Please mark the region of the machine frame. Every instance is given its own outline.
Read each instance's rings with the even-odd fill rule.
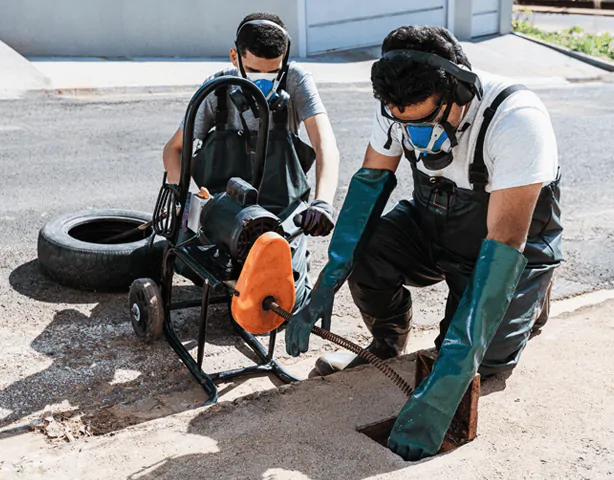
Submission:
[[[132,322],[136,333],[147,340],[154,340],[162,333],[177,355],[208,395],[207,404],[215,403],[218,398],[218,389],[214,382],[254,373],[272,373],[285,383],[299,381],[283,368],[274,357],[277,330],[270,332],[267,347],[239,325],[232,317],[230,307],[232,296],[238,294],[233,287],[240,273],[236,266],[229,267],[233,261],[214,246],[194,245],[192,241],[198,234],[186,241],[179,242],[181,223],[189,194],[192,166],[192,148],[196,113],[205,99],[219,88],[238,87],[255,99],[254,113],[260,120],[255,150],[251,151],[253,174],[250,184],[260,191],[266,158],[269,130],[269,107],[263,94],[253,83],[240,77],[224,76],[215,78],[201,87],[190,100],[184,119],[183,143],[180,180],[178,186],[163,184],[156,209],[158,216],[154,212],[154,225],[158,224],[157,233],[165,236],[167,240],[163,261],[162,277],[159,292],[149,293],[138,292],[141,296],[131,294],[131,310]],[[203,369],[204,355],[210,306],[217,303],[228,303],[230,322],[241,338],[259,359],[254,365],[220,372],[208,373]],[[172,321],[172,312],[178,310],[200,306],[199,329],[197,344],[197,359],[193,357],[178,336]],[[172,301],[174,269],[177,258],[203,280],[202,298],[177,302]],[[165,192],[170,192],[173,207],[166,214],[160,215],[160,199]],[[211,298],[211,291],[222,289],[226,294],[220,298]],[[158,309],[145,317],[142,308]],[[140,299],[142,309],[133,301],[133,297]],[[194,254],[195,247],[200,249],[198,260]],[[159,294],[156,302],[151,299]]]

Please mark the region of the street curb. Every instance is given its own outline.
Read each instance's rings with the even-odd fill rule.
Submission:
[[[614,289],[602,289],[578,294],[573,296],[556,299],[551,299],[549,318],[555,318],[565,314],[572,313],[582,309],[598,306],[610,301],[614,300]],[[439,322],[435,323],[413,324],[411,328],[413,332],[427,332],[439,328]]]
[[[551,319],[566,313],[571,313],[583,308],[597,306],[614,299],[614,290],[610,289],[603,289],[585,293],[575,296],[552,301],[550,315]]]
[[[609,72],[614,72],[614,63],[604,60],[602,60],[596,57],[571,50],[567,48],[560,46],[517,32],[510,32],[514,35],[557,51],[575,59]],[[611,81],[613,79],[605,79]]]
[[[176,94],[181,93],[192,94],[200,88],[202,84],[184,85],[133,86],[97,87],[52,88],[38,89],[21,92],[20,98],[35,98],[48,97],[52,98],[73,97],[90,97],[110,95],[119,95]],[[348,87],[371,87],[370,82],[320,82],[319,87],[326,87],[339,86]]]
[[[513,6],[513,13],[521,13],[525,10],[529,10],[533,13],[546,13],[568,15],[606,16],[609,17],[614,15],[614,10],[602,9],[571,7],[559,7],[549,6],[529,5],[519,4]]]
[[[184,85],[131,86],[93,87],[47,88],[17,92],[6,98],[0,97],[5,100],[24,98],[26,99],[51,98],[59,99],[64,98],[93,97],[132,95],[160,95],[183,94],[193,94],[202,84]],[[544,78],[543,82],[539,82],[534,86],[538,88],[550,85],[549,81],[555,81],[556,86],[568,84],[606,81],[607,82],[614,82],[614,75],[605,74],[605,76],[600,75],[587,77],[554,77]],[[320,82],[319,87],[337,88],[356,87],[371,87],[370,82]],[[520,37],[553,48],[551,44],[545,43],[522,34],[513,33]]]
[[[85,87],[63,88],[40,89],[27,91],[24,95],[25,98],[56,97],[100,96],[109,95],[124,95],[147,94],[193,93],[202,85],[198,84],[192,85],[171,85],[149,86],[127,86],[105,87]]]

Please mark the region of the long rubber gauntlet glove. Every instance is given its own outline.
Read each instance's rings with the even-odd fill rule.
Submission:
[[[527,261],[519,251],[502,243],[492,240],[484,240],[471,278],[445,336],[432,372],[416,389],[399,414],[388,441],[388,447],[406,460],[417,460],[434,455],[440,448],[459,403],[475,375],[487,349],[499,327],[513,297],[519,280]]]
[[[392,171],[378,169],[362,168],[352,177],[328,250],[328,261],[320,274],[307,305],[302,309],[289,321],[286,331],[286,348],[289,355],[296,356],[307,351],[310,333],[312,328],[318,320],[322,319],[322,328],[329,330],[335,292],[341,287],[351,272],[356,258],[367,243],[375,223],[379,220],[390,195],[396,184],[396,177]]]

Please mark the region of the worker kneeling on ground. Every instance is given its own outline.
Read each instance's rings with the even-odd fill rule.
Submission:
[[[315,160],[316,168],[315,199],[301,217],[301,225],[306,235],[327,236],[334,227],[332,205],[338,178],[339,154],[330,122],[311,74],[295,63],[289,61],[290,38],[281,19],[276,15],[265,13],[254,13],[244,18],[238,27],[234,47],[229,52],[233,66],[217,73],[205,81],[228,75],[239,76],[251,80],[265,95],[271,111],[268,151],[259,198],[262,206],[283,219],[299,200],[309,201],[310,187],[306,174]],[[238,177],[248,180],[252,177],[250,157],[247,153],[252,136],[258,127],[258,121],[249,107],[249,102],[239,90],[220,90],[203,102],[196,115],[194,135],[197,144],[192,175],[196,185],[206,187],[212,194],[225,191],[229,178]],[[296,308],[300,307],[308,297],[311,288],[307,274],[308,254],[306,238],[302,235],[291,242],[296,292]],[[183,123],[165,146],[163,157],[169,183],[179,182],[183,142]],[[313,148],[301,141],[298,136],[300,123],[304,124]],[[176,270],[196,282],[201,282],[178,260]]]
[[[390,33],[382,44],[382,57],[372,67],[372,84],[377,103],[371,138],[362,167],[353,177],[329,247],[329,259],[313,290],[309,303],[289,323],[286,337],[288,353],[295,356],[307,350],[311,327],[321,318],[323,327],[329,329],[334,295],[348,276],[352,295],[374,339],[367,349],[384,360],[400,355],[406,344],[412,316],[411,292],[404,286],[425,287],[445,280],[449,288],[445,312],[435,344],[439,354],[432,374],[418,387],[400,413],[389,439],[389,447],[406,459],[415,460],[437,453],[456,408],[477,370],[483,377],[514,368],[532,332],[546,323],[554,270],[562,260],[557,147],[549,115],[538,97],[521,86],[513,86],[486,75],[475,75],[458,41],[445,28],[405,26]],[[395,173],[403,154],[409,160],[413,174],[413,199],[400,201],[389,213],[380,217],[390,193],[396,185]],[[364,363],[350,354],[336,353],[319,358],[315,368],[323,375]]]

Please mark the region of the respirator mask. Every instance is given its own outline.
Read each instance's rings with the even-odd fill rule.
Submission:
[[[396,122],[390,126],[401,125],[404,139],[413,150],[418,153],[418,159],[422,161],[425,167],[430,170],[440,170],[450,165],[453,159],[452,149],[458,144],[456,130],[448,121],[449,116],[453,103],[444,98],[434,112],[426,117],[412,121],[403,120],[394,116],[387,105],[381,102],[381,111],[383,116]],[[461,117],[464,113],[466,107],[462,106]],[[447,105],[442,115],[441,112],[445,104]]]
[[[393,121],[388,132],[388,140],[383,148],[389,149],[392,143],[391,130],[396,125],[401,125],[403,132],[404,142],[412,148],[417,154],[415,161],[422,161],[425,167],[430,170],[440,170],[450,165],[453,159],[452,149],[458,145],[456,133],[457,129],[450,124],[448,120],[451,109],[454,104],[462,107],[460,118],[464,116],[467,106],[475,98],[481,100],[483,96],[483,90],[479,77],[471,71],[469,66],[458,65],[445,58],[427,52],[405,49],[388,51],[378,62],[396,62],[400,66],[424,65],[440,71],[452,79],[451,87],[434,112],[424,118],[412,121],[396,118],[385,103],[381,101],[381,115]]]
[[[236,36],[235,45],[237,52],[237,62],[241,76],[253,82],[263,93],[269,105],[270,110],[274,112],[282,109],[287,106],[291,96],[284,90],[287,78],[289,53],[291,44],[291,39],[287,31],[279,25],[268,20],[253,20],[242,25],[237,32]],[[246,72],[243,65],[237,42],[242,29],[249,25],[251,26],[266,25],[278,29],[287,37],[287,47],[286,52],[283,58],[281,69],[278,73],[266,73]]]
[[[256,85],[262,92],[267,100],[268,101],[277,90],[279,88],[280,80],[278,77],[278,73],[246,73],[246,78]]]

